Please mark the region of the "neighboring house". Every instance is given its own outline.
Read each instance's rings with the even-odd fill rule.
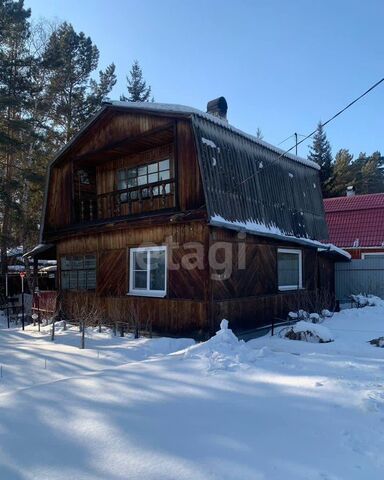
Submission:
[[[286,318],[288,311],[310,303],[315,304],[321,291],[328,300],[332,298],[334,286],[334,260],[346,258],[343,252],[316,240],[328,238],[317,165],[304,159],[288,154],[229,125],[226,119],[227,104],[224,97],[208,103],[208,114],[185,106],[148,103],[108,102],[59,153],[49,166],[41,233],[41,244],[30,254],[36,258],[58,259],[58,286],[67,309],[82,293],[84,300],[95,297],[106,318],[116,321],[126,319],[133,314],[143,322],[150,321],[154,331],[179,334],[215,330],[222,318],[227,318],[235,329],[248,329],[267,324],[276,318]]]
[[[334,198],[324,199],[324,205],[325,209],[330,241],[339,247],[348,251],[353,259],[376,258],[384,258],[384,193],[360,195],[355,195],[353,189],[349,188],[347,196]]]

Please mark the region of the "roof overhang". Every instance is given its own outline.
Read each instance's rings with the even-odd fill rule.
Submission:
[[[285,242],[289,242],[308,247],[317,249],[320,254],[326,255],[338,261],[348,261],[352,258],[349,253],[334,245],[329,243],[326,244],[316,240],[291,236],[278,231],[278,229],[274,227],[267,227],[263,225],[258,225],[254,223],[244,224],[240,222],[230,222],[218,217],[212,217],[209,222],[211,226],[224,228],[240,232],[271,238]]]
[[[23,255],[23,258],[35,258],[40,259],[55,260],[56,258],[56,246],[53,244],[39,244],[36,246],[31,250],[27,252]]]

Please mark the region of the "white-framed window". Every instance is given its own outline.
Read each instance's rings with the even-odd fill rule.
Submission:
[[[384,252],[372,252],[370,253],[362,253],[362,259],[373,258],[380,259],[384,259]]]
[[[293,249],[278,249],[277,257],[278,271],[278,289],[281,291],[302,289],[302,251]]]
[[[167,270],[167,250],[165,246],[157,246],[153,247],[130,248],[130,271],[129,294],[140,296],[153,296],[164,297],[166,294]]]

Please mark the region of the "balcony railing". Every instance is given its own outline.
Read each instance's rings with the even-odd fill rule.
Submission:
[[[78,218],[81,223],[121,216],[137,214],[174,207],[175,198],[174,193],[175,179],[170,179],[140,186],[133,187],[97,195],[97,199],[87,199],[79,201],[78,214]]]

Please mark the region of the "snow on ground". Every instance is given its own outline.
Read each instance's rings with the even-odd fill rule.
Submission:
[[[366,341],[384,335],[384,306],[376,306],[343,311],[323,323],[333,334],[334,342],[318,344],[267,336],[245,343],[237,340],[224,321],[218,334],[206,343],[193,346],[189,340],[112,338],[107,334],[89,333],[86,351],[78,350],[79,334],[72,330],[58,333],[56,342],[52,345],[46,333],[0,328],[0,361],[4,369],[0,384],[0,478],[8,480],[55,480],[71,478],[78,480],[185,480],[299,480],[382,479],[384,468],[384,349],[372,346]]]

